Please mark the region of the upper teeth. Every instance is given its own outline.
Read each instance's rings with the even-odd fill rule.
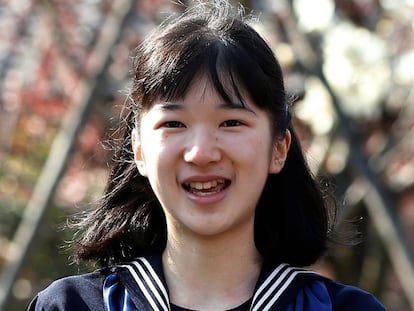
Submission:
[[[216,187],[219,183],[223,183],[225,181],[221,180],[211,180],[213,181],[203,182],[190,182],[189,185],[190,187],[198,190],[209,189]]]

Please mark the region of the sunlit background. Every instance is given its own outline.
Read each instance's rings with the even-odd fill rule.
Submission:
[[[69,216],[91,207],[102,192],[107,176],[111,153],[103,146],[121,113],[120,107],[128,91],[132,50],[149,30],[162,21],[168,12],[179,11],[183,8],[167,0],[42,0],[0,0],[0,310],[24,310],[32,297],[56,278],[93,269],[87,265],[80,267],[71,264],[70,251],[66,246],[74,232],[62,229]],[[331,184],[340,206],[339,223],[355,226],[362,236],[361,243],[351,248],[336,246],[313,268],[341,282],[356,285],[374,293],[392,311],[414,310],[414,0],[247,0],[242,2],[261,18],[254,26],[267,40],[277,55],[285,73],[287,88],[293,99],[294,122],[299,133],[313,172]]]

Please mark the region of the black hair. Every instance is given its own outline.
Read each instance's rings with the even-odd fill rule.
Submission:
[[[77,258],[95,260],[105,265],[127,260],[153,252],[161,252],[165,248],[167,235],[165,215],[146,178],[140,175],[135,165],[131,142],[131,130],[139,126],[140,116],[158,99],[175,99],[184,97],[192,81],[201,74],[206,74],[224,100],[230,101],[230,94],[236,94],[243,104],[243,98],[241,90],[245,90],[256,105],[268,113],[275,138],[284,136],[288,128],[292,136],[291,146],[283,169],[279,174],[269,174],[256,209],[255,222],[255,241],[257,249],[265,261],[284,262],[299,266],[306,266],[317,260],[326,249],[332,224],[331,212],[336,208],[334,202],[327,199],[309,170],[298,139],[292,127],[281,67],[271,49],[257,32],[250,26],[240,12],[235,13],[227,2],[219,0],[209,3],[201,3],[188,9],[178,17],[170,18],[161,25],[137,48],[133,68],[134,77],[130,100],[125,102],[127,115],[121,122],[120,130],[122,134],[119,146],[114,155],[111,171],[104,195],[98,207],[78,223],[81,234],[76,252]]]

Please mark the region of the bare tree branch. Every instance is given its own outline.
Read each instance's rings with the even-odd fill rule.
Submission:
[[[0,310],[4,310],[13,284],[16,279],[39,227],[46,213],[52,196],[60,178],[64,172],[76,139],[88,116],[91,108],[93,95],[96,90],[99,81],[108,64],[111,52],[120,35],[124,21],[132,6],[132,0],[119,0],[113,2],[112,12],[108,16],[101,30],[99,38],[90,57],[94,63],[89,65],[92,70],[89,76],[80,81],[79,86],[73,97],[71,105],[72,109],[63,121],[60,129],[55,138],[45,165],[37,183],[30,201],[25,209],[22,220],[14,236],[12,244],[7,251],[7,259],[0,276]]]

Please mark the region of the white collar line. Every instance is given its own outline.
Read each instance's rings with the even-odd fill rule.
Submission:
[[[254,294],[250,311],[267,311],[274,305],[293,282],[297,275],[302,274],[316,274],[315,272],[301,268],[291,266],[284,263],[277,266],[259,287]],[[127,264],[118,266],[127,268],[131,275],[154,310],[158,310],[157,301],[164,311],[170,311],[169,299],[167,290],[157,274],[147,259],[140,257]],[[157,299],[154,301],[153,295]],[[266,289],[269,285],[270,287]]]
[[[283,263],[278,266],[274,270],[266,279],[261,285],[254,295],[251,308],[249,309],[252,311],[262,310],[265,311],[270,309],[278,300],[286,290],[298,274],[315,274],[312,271],[296,267],[292,267],[287,264]],[[268,303],[263,307],[262,306],[272,295],[272,297]],[[272,282],[273,282],[270,288],[266,290],[264,289]]]

